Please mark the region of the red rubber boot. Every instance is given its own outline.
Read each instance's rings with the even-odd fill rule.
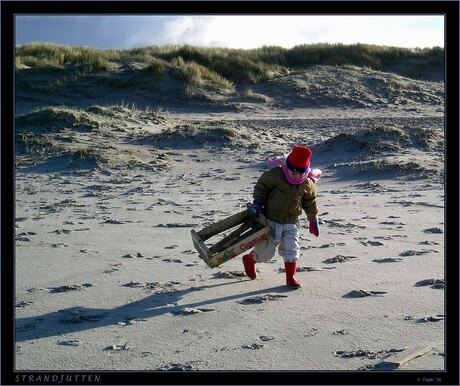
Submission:
[[[287,285],[295,289],[301,288],[301,284],[294,276],[296,272],[296,262],[285,262],[286,282]]]
[[[253,258],[253,254],[251,251],[251,253],[244,255],[242,260],[244,265],[246,275],[253,281],[256,277],[255,262]]]

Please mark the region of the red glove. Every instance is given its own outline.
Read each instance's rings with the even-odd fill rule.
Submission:
[[[309,221],[309,232],[317,237],[319,236],[320,232],[320,228],[318,220],[314,221]]]

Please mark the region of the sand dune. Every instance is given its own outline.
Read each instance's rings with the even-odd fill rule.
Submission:
[[[430,345],[430,351],[390,371],[441,371],[445,370],[444,293],[444,83],[416,81],[393,74],[358,68],[318,67],[250,87],[260,99],[243,97],[244,86],[233,94],[211,94],[208,101],[174,99],[174,80],[163,79],[159,93],[147,100],[138,89],[108,93],[105,85],[75,84],[61,97],[19,88],[16,136],[16,369],[20,370],[113,372],[134,370],[133,379],[144,372],[259,371],[317,371],[326,376],[328,371],[358,371],[356,376],[380,371],[382,361],[419,346]],[[304,286],[297,292],[285,287],[281,257],[257,266],[258,278],[252,282],[245,276],[240,256],[211,270],[194,249],[190,233],[242,210],[251,199],[253,186],[261,172],[268,169],[267,158],[288,152],[294,144],[310,145],[313,151],[312,165],[324,171],[318,184],[321,232],[319,239],[311,236],[302,217],[301,252],[297,276]]]

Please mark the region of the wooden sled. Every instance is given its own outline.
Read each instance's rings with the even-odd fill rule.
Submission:
[[[261,215],[257,218],[253,217],[248,209],[211,225],[199,231],[191,230],[191,234],[194,245],[200,257],[206,264],[212,268],[216,267],[252,248],[259,242],[272,236],[271,231],[265,218]],[[209,247],[205,244],[205,241],[218,234],[238,226],[238,228],[213,245]]]

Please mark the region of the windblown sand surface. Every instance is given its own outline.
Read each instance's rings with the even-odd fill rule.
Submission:
[[[18,90],[16,138],[16,247],[15,251],[16,351],[15,363],[18,370],[108,371],[215,370],[262,370],[373,371],[444,370],[444,83],[415,81],[392,74],[354,68],[317,67],[312,73],[298,73],[260,85],[251,85],[252,99],[242,97],[242,88],[231,95],[211,93],[206,101],[173,99],[174,81],[165,78],[162,91],[149,98],[135,90],[109,92],[101,87],[79,84],[88,96],[71,87],[60,97]],[[294,292],[286,287],[281,256],[268,264],[257,264],[258,278],[252,281],[245,277],[240,256],[214,269],[209,268],[194,249],[190,233],[245,209],[258,176],[268,168],[267,158],[288,152],[296,144],[309,145],[313,151],[312,166],[324,171],[318,185],[321,232],[319,239],[309,234],[304,217],[297,277],[303,288]],[[430,351],[398,368],[385,367],[381,362],[428,344]]]

